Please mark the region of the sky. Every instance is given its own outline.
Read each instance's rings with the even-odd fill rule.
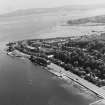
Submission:
[[[88,5],[95,4],[105,4],[105,0],[0,0],[0,15],[2,13],[9,12],[13,11],[17,9],[21,9],[34,8],[47,8],[60,6],[67,5],[85,5],[90,4]]]

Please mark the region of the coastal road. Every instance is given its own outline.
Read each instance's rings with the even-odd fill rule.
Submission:
[[[52,68],[52,70],[50,70],[50,71],[58,76],[64,77],[65,76],[70,79],[71,79],[76,82],[80,84],[81,85],[82,85],[88,89],[95,93],[104,99],[105,99],[105,90],[93,84],[92,83],[85,80],[74,74],[69,71],[66,71],[62,68],[54,64],[50,65],[52,66],[48,66]],[[53,70],[53,68],[54,68],[54,69]]]

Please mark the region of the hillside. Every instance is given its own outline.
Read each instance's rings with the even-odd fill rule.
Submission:
[[[77,19],[73,20],[69,20],[67,23],[70,25],[76,25],[90,23],[105,23],[105,15],[99,15],[101,16],[96,16],[84,18]]]

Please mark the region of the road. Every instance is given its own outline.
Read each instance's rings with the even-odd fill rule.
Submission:
[[[95,85],[90,82],[87,81],[82,78],[81,78],[78,76],[74,74],[69,71],[66,71],[62,68],[54,64],[48,67],[54,68],[51,70],[48,71],[50,71],[58,76],[60,76],[64,77],[65,76],[71,79],[76,82],[77,82],[81,85],[82,85],[88,89],[95,93],[104,99],[105,99],[105,90]]]

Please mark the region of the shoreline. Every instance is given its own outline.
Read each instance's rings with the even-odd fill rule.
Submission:
[[[91,89],[90,89],[86,86],[84,84],[83,85],[81,80],[85,81],[86,82],[88,81],[84,80],[78,76],[70,72],[65,71],[63,68],[59,68],[62,70],[58,71],[57,69],[53,69],[52,66],[51,68],[49,64],[49,67],[47,69],[48,71],[58,76],[59,77],[64,78],[62,79],[67,79],[68,77],[68,80],[71,80],[77,83],[77,84],[82,86],[87,89],[91,91],[100,97],[98,94]],[[54,65],[55,65],[55,64],[54,63]],[[57,66],[57,65],[56,64],[56,66]],[[67,74],[68,74],[68,75],[67,76]],[[72,75],[74,76],[71,76]],[[97,86],[96,85],[96,87],[97,87]]]
[[[66,86],[69,86],[67,87],[68,89],[67,90],[71,89],[69,87],[72,87],[72,88],[79,90],[77,91],[79,95],[79,94],[82,95],[82,97],[84,97],[84,98],[88,96],[91,96],[89,98],[91,98],[91,100],[99,100],[99,98],[97,99],[97,96],[95,95],[93,93],[83,87],[80,86],[80,84],[78,84],[76,82],[66,77],[66,76],[62,75],[62,77],[60,75],[58,76],[57,73],[54,72],[54,69],[51,71],[51,68],[49,69],[49,68],[45,68],[45,67],[41,66],[43,69],[47,69],[49,73],[52,73],[52,75],[56,75],[56,76],[53,76],[59,79],[59,78],[62,79],[62,81],[65,81],[66,86],[64,85],[64,86],[62,86],[62,88],[66,88]],[[16,59],[20,59],[21,60],[21,57],[16,57]],[[72,81],[73,85],[72,84],[70,84],[70,82]],[[26,57],[24,60],[27,59]],[[15,58],[15,55],[13,59]],[[5,48],[3,48],[4,50]],[[92,101],[95,102],[95,101]],[[6,54],[6,53],[5,54]],[[31,62],[30,62],[31,63]],[[68,83],[69,83],[69,84]]]
[[[99,87],[94,84],[93,84],[90,82],[89,82],[86,80],[73,73],[69,71],[63,70],[65,69],[59,66],[60,70],[54,68],[54,66],[48,65],[47,66],[47,67],[42,66],[38,64],[36,64],[42,67],[43,69],[47,70],[51,73],[52,73],[57,76],[57,77],[62,79],[65,80],[66,80],[66,82],[72,81],[76,83],[77,83],[77,87],[80,85],[81,86],[85,89],[86,89],[96,95],[96,97],[98,97],[102,99],[105,99],[105,90]],[[29,54],[20,51],[20,49],[18,52],[18,50],[14,48],[14,50],[6,53],[8,54],[6,55],[10,55],[10,56],[22,58],[29,59],[31,55],[28,53]],[[26,44],[26,41],[25,43],[23,42],[25,41],[21,42],[22,43]],[[18,42],[14,43],[17,44],[17,43]],[[53,61],[52,64],[54,64]],[[33,47],[28,47],[31,48]]]
[[[36,64],[37,65],[44,69],[45,70],[46,70],[55,75],[59,78],[65,80],[68,84],[71,80],[73,83],[76,83],[77,87],[80,89],[81,86],[83,90],[81,91],[86,90],[92,92],[92,94],[97,95],[93,97],[98,97],[102,99],[104,98],[102,97],[97,93],[90,89],[86,86],[81,83],[79,82],[81,81],[77,81],[80,79],[74,78],[72,77],[74,76],[71,77],[66,75],[67,72],[68,74],[67,70],[66,72],[63,68],[59,67],[62,69],[59,70],[52,68],[50,65],[46,67]],[[23,56],[20,54],[22,56],[17,56],[19,55],[19,51],[18,54],[16,51],[14,56],[14,53],[12,56],[12,52],[10,55],[9,53],[9,56],[14,57],[16,57],[22,59],[28,59],[27,56]],[[78,76],[74,74],[72,74],[74,73],[68,72],[71,73],[71,75],[72,75]],[[54,65],[58,66],[55,64],[54,64]],[[78,78],[80,78],[79,76]],[[25,55],[25,54],[24,53],[24,55]],[[52,64],[53,64],[53,63],[52,62]],[[85,81],[86,81],[86,80],[85,79]],[[85,93],[85,92],[84,91],[84,93]]]

